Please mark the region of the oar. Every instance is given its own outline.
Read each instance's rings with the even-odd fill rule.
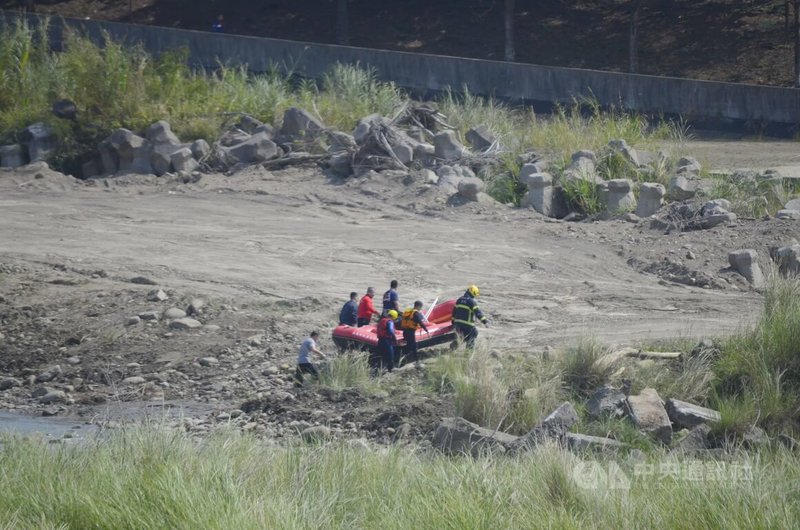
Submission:
[[[429,308],[425,315],[425,319],[428,320],[429,316],[436,305],[438,301],[438,297],[437,297]]]

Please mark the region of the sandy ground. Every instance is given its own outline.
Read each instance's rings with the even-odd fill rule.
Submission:
[[[535,352],[593,337],[612,345],[636,345],[656,339],[720,336],[755,320],[762,306],[762,296],[727,267],[728,250],[757,248],[767,268],[767,248],[798,236],[797,222],[749,220],[700,232],[662,234],[644,222],[606,221],[565,224],[491,201],[453,206],[438,189],[401,175],[375,174],[343,182],[329,179],[313,166],[272,172],[257,167],[231,176],[207,175],[193,185],[166,178],[132,176],[82,182],[40,168],[14,172],[0,170],[0,326],[0,372],[23,383],[4,393],[2,406],[26,409],[35,375],[57,363],[64,373],[58,377],[70,397],[61,408],[102,401],[98,396],[121,395],[120,380],[139,373],[157,384],[155,398],[220,402],[240,400],[270,388],[265,373],[283,385],[297,345],[310,329],[321,329],[323,349],[333,350],[329,332],[348,293],[374,285],[381,294],[396,277],[402,303],[456,297],[471,283],[481,286],[481,305],[493,324],[481,334],[495,348]],[[796,144],[786,143],[697,142],[693,154],[713,167],[777,167],[800,174]],[[219,328],[172,332],[163,321],[126,326],[126,320],[142,311],[181,307],[197,296],[208,302],[199,320]],[[671,281],[669,276],[644,273],[629,263],[663,263],[666,259],[717,279],[719,288],[692,287]],[[147,292],[160,287],[171,295],[167,302],[147,302]],[[210,371],[196,361],[203,356],[218,356],[220,367]],[[157,286],[130,283],[138,275],[152,280]],[[148,398],[146,394],[131,392],[126,399]]]

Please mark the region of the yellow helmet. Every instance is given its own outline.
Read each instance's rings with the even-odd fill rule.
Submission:
[[[467,292],[471,294],[473,297],[477,297],[480,295],[480,291],[478,287],[475,285],[471,285],[467,288]]]
[[[387,315],[393,320],[398,318],[398,313],[396,310],[392,309],[387,311]]]

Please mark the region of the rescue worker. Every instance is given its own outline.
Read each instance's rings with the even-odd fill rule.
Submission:
[[[360,300],[357,313],[357,326],[361,327],[369,324],[373,315],[380,316],[379,312],[375,310],[373,300],[375,292],[374,287],[368,287],[365,295]]]
[[[487,319],[479,308],[476,299],[480,293],[479,288],[474,285],[470,285],[462,297],[457,300],[452,312],[452,321],[457,335],[461,340],[465,342],[467,348],[472,349],[479,332],[476,327],[476,320],[481,321],[484,325],[488,327],[489,323]]]
[[[394,350],[396,341],[395,330],[395,320],[398,316],[397,311],[391,309],[384,312],[377,325],[378,347],[378,352],[382,357],[384,366],[390,373],[394,367]]]
[[[390,289],[385,292],[382,299],[383,307],[384,312],[390,309],[395,310],[398,314],[400,313],[399,296],[397,292],[398,282],[397,280],[392,280],[390,283]]]
[[[406,356],[409,361],[414,361],[416,366],[420,367],[416,337],[416,330],[422,328],[425,332],[429,334],[426,324],[426,319],[421,310],[423,306],[422,301],[415,301],[413,308],[406,309],[402,314],[401,327],[403,331],[403,335],[406,345]]]
[[[340,312],[339,319],[339,325],[346,325],[354,327],[357,325],[357,317],[358,311],[357,292],[350,292],[350,298],[343,306]]]

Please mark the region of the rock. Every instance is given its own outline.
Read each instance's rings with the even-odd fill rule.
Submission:
[[[647,388],[642,390],[640,394],[635,396],[628,396],[628,405],[632,419],[637,428],[666,444],[669,444],[672,434],[671,422],[664,407],[661,399],[656,390],[652,388]]]
[[[403,143],[395,143],[391,145],[393,151],[400,162],[407,165],[413,161],[414,155],[414,149],[411,145]]]
[[[571,162],[574,163],[582,159],[589,159],[594,165],[597,161],[597,157],[595,152],[591,150],[578,150],[572,154],[571,158]]]
[[[620,417],[627,415],[627,402],[626,395],[620,390],[611,386],[606,386],[597,390],[586,403],[586,411],[590,418],[595,419],[599,419],[605,416]]]
[[[203,330],[207,331],[208,332],[216,332],[220,330],[220,326],[213,324],[207,324],[203,326]]]
[[[771,257],[776,264],[778,265],[780,273],[784,275],[800,274],[800,245],[797,244],[793,245],[780,247],[771,252]]]
[[[175,150],[177,146],[159,146],[151,148],[150,163],[153,173],[157,176],[161,176],[169,172],[171,168],[171,160],[169,151]]]
[[[313,138],[319,135],[325,130],[325,126],[318,120],[305,110],[295,107],[291,107],[284,112],[282,127],[280,131],[281,135],[294,138],[307,139]]]
[[[710,448],[709,438],[711,427],[705,424],[698,424],[692,428],[687,433],[684,429],[685,435],[675,445],[674,443],[673,451],[678,451],[691,453],[704,450]]]
[[[519,178],[521,182],[527,185],[528,191],[522,201],[522,206],[531,207],[538,212],[549,217],[554,217],[555,211],[553,179],[549,173],[527,173],[536,167],[532,164],[524,165]]]
[[[0,168],[16,168],[24,165],[27,163],[25,150],[24,146],[17,144],[8,145],[0,146]]]
[[[149,126],[145,133],[145,138],[154,144],[168,144],[176,146],[180,145],[180,141],[176,135],[171,130],[171,126],[167,121],[161,120]]]
[[[695,158],[691,157],[683,157],[678,160],[677,166],[677,173],[687,173],[695,175],[699,175],[702,168],[699,162]]]
[[[137,316],[142,320],[147,321],[155,321],[159,320],[158,312],[154,311],[148,311],[146,312],[141,313]]]
[[[778,219],[787,220],[800,220],[800,210],[788,209],[782,209],[777,212],[775,217]]]
[[[211,367],[209,366],[214,366],[219,364],[219,360],[217,358],[213,357],[203,357],[205,358],[200,358],[198,362],[202,366]]]
[[[484,182],[480,179],[476,177],[470,177],[462,179],[458,184],[458,191],[459,195],[468,200],[477,202],[479,193],[480,193],[484,190],[485,186]]]
[[[752,424],[742,435],[742,444],[749,449],[755,449],[768,443],[769,439],[765,431],[761,428]]]
[[[608,438],[568,432],[566,435],[567,446],[573,451],[579,452],[594,451],[617,451],[629,447],[627,444]]]
[[[304,429],[301,433],[301,437],[305,442],[310,443],[323,441],[331,438],[331,432],[330,428],[323,426],[312,426]]]
[[[202,160],[209,155],[211,149],[208,143],[203,139],[197,139],[190,145],[190,149],[193,157],[197,160]]]
[[[154,290],[148,293],[147,297],[147,301],[156,302],[161,301],[165,301],[168,299],[168,295],[161,289],[157,289],[159,290]]]
[[[632,212],[627,212],[622,218],[624,221],[635,224],[640,222],[641,218],[634,213]]]
[[[638,154],[636,150],[628,145],[625,139],[609,140],[608,147],[613,151],[621,154],[625,160],[633,166],[638,168],[640,166],[640,162]]]
[[[45,387],[41,386],[32,390],[31,395],[32,398],[38,398],[47,394],[47,393],[51,390]]]
[[[258,128],[264,126],[264,123],[252,116],[246,114],[242,115],[238,122],[236,123],[236,127],[250,134],[255,133]]]
[[[84,179],[88,179],[99,175],[103,172],[101,164],[97,159],[92,159],[81,164],[81,174]]]
[[[604,181],[597,175],[595,166],[596,158],[594,152],[590,151],[578,151],[572,155],[572,161],[562,174],[563,182],[586,181],[600,184]]]
[[[762,288],[765,284],[765,280],[758,263],[758,256],[756,251],[752,249],[743,249],[729,253],[728,260],[732,268],[744,276],[753,287],[758,288]]]
[[[125,325],[128,326],[132,326],[137,325],[141,322],[141,318],[138,316],[132,316],[134,317],[129,317],[126,321]]]
[[[578,417],[574,407],[570,402],[564,402],[550,414],[538,423],[524,436],[519,438],[514,447],[517,449],[528,447],[533,447],[547,440],[562,442],[568,430],[578,421]]]
[[[261,347],[262,345],[262,336],[260,335],[254,335],[249,337],[248,336],[245,340],[245,341],[249,346],[254,347]]]
[[[142,276],[138,276],[127,280],[131,283],[142,285],[157,285],[157,282],[156,282],[151,279]]]
[[[449,130],[438,133],[434,136],[433,143],[436,157],[445,160],[457,160],[461,158],[466,151],[465,147],[459,142],[456,132]]]
[[[78,111],[76,104],[72,101],[67,99],[60,99],[52,104],[51,111],[55,116],[61,119],[72,120],[76,119]]]
[[[75,365],[80,364],[82,360],[79,356],[73,356],[66,359],[67,363],[71,365]]]
[[[639,197],[636,211],[636,215],[643,218],[653,215],[663,206],[666,190],[663,185],[655,183],[642,183],[639,189]]]
[[[363,145],[369,136],[370,131],[373,127],[383,125],[388,127],[391,123],[390,120],[376,113],[377,114],[371,114],[359,120],[353,132],[353,138],[357,145]]]
[[[719,412],[706,408],[675,399],[668,399],[666,402],[666,410],[669,417],[673,424],[677,427],[691,429],[699,425],[719,421],[721,417]]]
[[[194,156],[192,150],[184,147],[172,153],[170,157],[170,163],[175,172],[187,174],[198,169],[200,164],[194,159]]]
[[[64,402],[66,399],[66,393],[61,390],[49,390],[44,394],[37,398],[40,403],[47,404],[59,402]]]
[[[701,215],[710,215],[724,213],[730,211],[731,207],[731,203],[726,199],[715,199],[707,202],[701,208]]]
[[[690,199],[695,196],[698,186],[698,182],[683,175],[676,175],[671,178],[667,191],[667,194],[672,200],[681,201]]]
[[[181,318],[174,320],[169,323],[169,328],[177,330],[196,329],[202,327],[202,323],[194,319],[190,318]]]
[[[494,430],[483,428],[462,418],[445,418],[437,427],[432,440],[432,446],[447,454],[468,454],[476,457],[483,454],[497,451],[503,452],[518,440],[518,437]]]
[[[37,375],[35,379],[35,383],[48,382],[54,380],[62,374],[61,366],[57,365]]]
[[[225,132],[219,139],[219,144],[224,147],[231,147],[243,143],[250,139],[251,135],[248,133],[237,128],[233,128]]]
[[[189,305],[186,311],[187,315],[199,315],[202,309],[205,305],[204,300],[200,299],[193,299]]]
[[[119,168],[119,156],[115,149],[111,144],[109,137],[98,145],[98,150],[100,157],[102,172],[104,174],[114,174]]]
[[[790,200],[785,203],[784,208],[788,210],[800,210],[800,198],[796,198]]]
[[[22,131],[21,136],[22,141],[27,145],[28,151],[28,158],[30,162],[41,161],[46,161],[58,146],[58,140],[54,132],[50,126],[43,122],[37,122],[27,127]]]
[[[486,125],[480,125],[470,129],[466,133],[465,137],[475,151],[484,151],[488,149],[496,142],[496,138]]]
[[[121,128],[114,131],[108,140],[111,146],[116,152],[119,162],[119,171],[131,171],[135,173],[150,173],[151,169],[150,162],[150,145],[145,139],[138,136],[129,130]]]
[[[146,383],[146,379],[144,377],[140,376],[132,376],[126,378],[122,380],[122,384],[127,385],[135,385],[144,384]]]
[[[15,387],[19,387],[23,384],[20,380],[12,377],[4,377],[0,382],[0,391],[4,391]]]
[[[730,224],[736,221],[737,217],[735,213],[728,212],[726,213],[718,213],[702,217],[694,221],[691,225],[693,228],[700,229],[708,229],[725,224]]]
[[[170,320],[181,319],[187,316],[183,310],[176,307],[172,307],[167,309],[164,313],[164,317]]]
[[[462,178],[455,170],[452,166],[443,165],[438,168],[436,172],[438,179],[437,186],[446,193],[450,194],[458,192],[458,185]]]
[[[234,163],[249,164],[264,162],[278,156],[278,149],[276,144],[264,133],[259,133],[250,137],[245,141],[229,148],[227,152],[229,156],[229,161]]]
[[[279,368],[276,366],[272,365],[263,370],[262,375],[267,376],[277,375],[279,372]]]
[[[343,132],[330,130],[332,131],[327,131],[327,135],[329,142],[328,153],[339,153],[345,151],[353,152],[357,150],[358,145],[355,139],[352,135]]]
[[[335,175],[342,177],[348,177],[353,174],[353,155],[347,151],[342,151],[331,155],[328,161],[328,166]]]
[[[626,179],[613,179],[605,182],[603,188],[602,199],[608,211],[617,213],[635,210],[637,205],[633,190],[633,181]]]

